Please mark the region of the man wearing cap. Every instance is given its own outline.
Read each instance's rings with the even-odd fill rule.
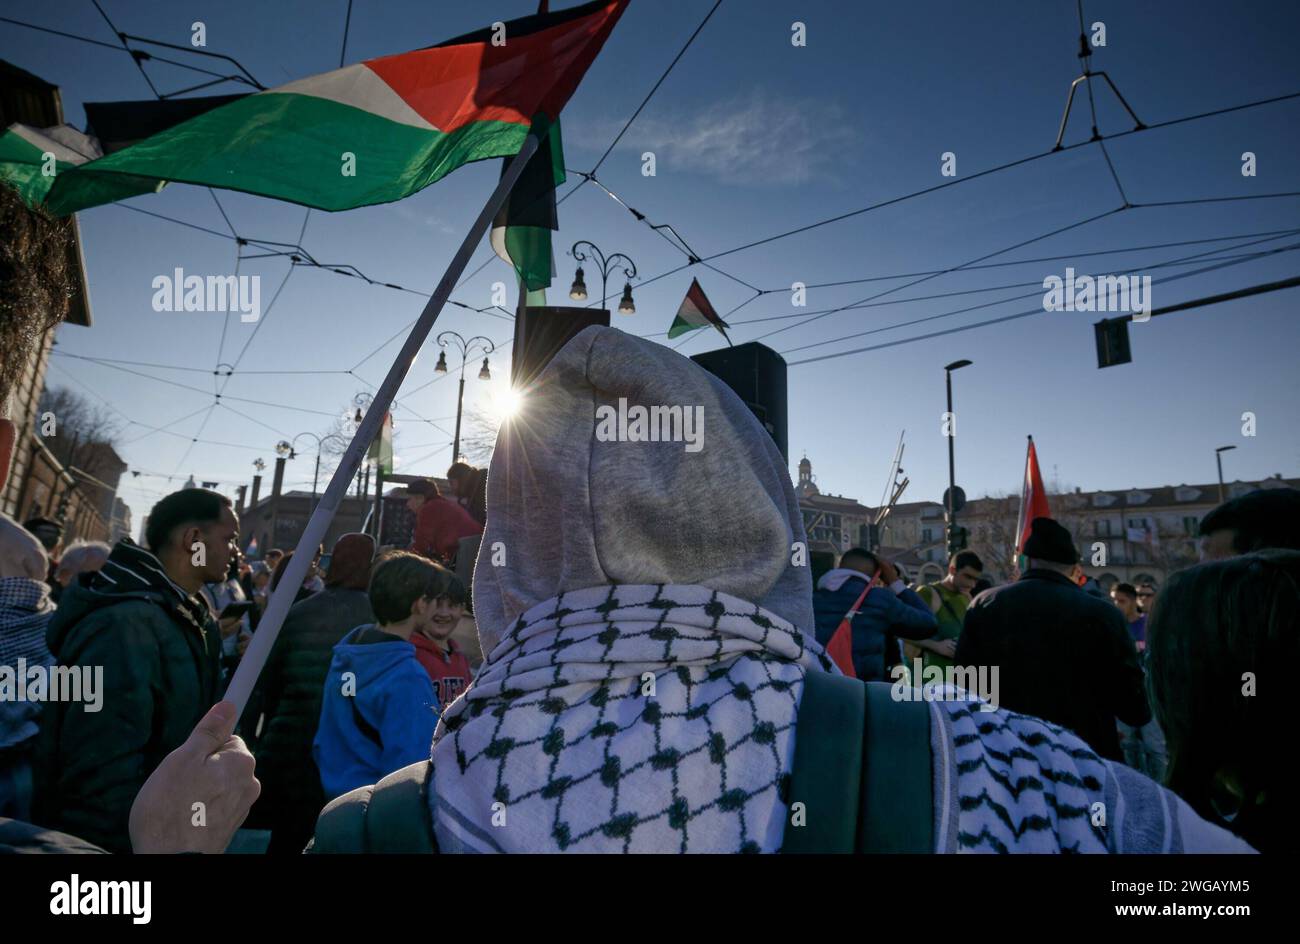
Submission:
[[[1068,576],[1079,558],[1069,532],[1052,518],[1035,518],[1023,550],[1030,566],[1018,581],[984,592],[968,609],[955,660],[959,665],[1000,667],[1000,704],[1009,710],[1030,714],[1069,728],[1105,759],[1123,760],[1115,719],[1139,728],[1151,719],[1136,649],[1122,615],[1114,605],[1086,594]]]

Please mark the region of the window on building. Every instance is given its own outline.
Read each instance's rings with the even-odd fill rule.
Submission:
[[[1096,535],[1100,537],[1107,537],[1111,535],[1111,521],[1107,517],[1096,521]]]
[[[1199,531],[1200,519],[1196,516],[1184,516],[1182,520],[1185,533],[1189,536],[1196,537]]]
[[[925,528],[922,532],[922,543],[929,543],[933,541],[933,530],[930,528]]]

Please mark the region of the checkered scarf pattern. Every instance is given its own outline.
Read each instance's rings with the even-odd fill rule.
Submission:
[[[431,801],[439,847],[445,852],[772,852],[780,847],[786,821],[795,722],[806,671],[835,671],[815,639],[757,605],[700,585],[613,585],[568,592],[524,612],[488,658],[473,685],[445,710],[434,737]]]
[[[23,577],[0,578],[0,665],[17,666],[19,657],[25,658],[28,664],[48,665],[52,660],[45,641],[46,627],[55,608],[49,597],[49,587],[41,581]]]

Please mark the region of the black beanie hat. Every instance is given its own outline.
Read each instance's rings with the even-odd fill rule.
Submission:
[[[1079,556],[1068,530],[1051,518],[1039,517],[1032,521],[1030,535],[1024,545],[1023,552],[1028,558],[1066,565],[1072,565],[1078,562]]]

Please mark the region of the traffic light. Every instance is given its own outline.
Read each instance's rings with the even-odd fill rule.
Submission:
[[[1105,319],[1094,324],[1098,364],[1098,369],[1131,362],[1132,361],[1128,330],[1128,317]]]
[[[969,529],[959,526],[950,526],[947,531],[948,545],[948,552],[950,556],[959,552],[967,548],[969,540]]]

